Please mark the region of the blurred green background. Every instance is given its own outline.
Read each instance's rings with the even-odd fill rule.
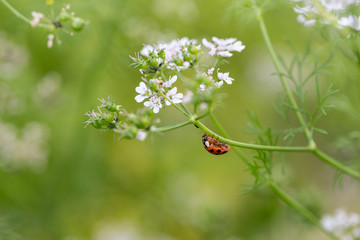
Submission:
[[[200,130],[190,126],[160,135],[155,135],[143,142],[125,140],[118,142],[112,133],[101,133],[90,127],[84,128],[85,113],[99,105],[97,98],[113,97],[115,101],[133,112],[141,105],[134,101],[135,89],[140,80],[140,73],[130,65],[132,56],[145,45],[185,37],[199,39],[215,37],[237,37],[247,47],[242,53],[234,55],[222,69],[235,79],[233,85],[221,88],[228,95],[215,113],[234,139],[250,142],[257,138],[246,130],[247,110],[256,111],[264,126],[280,129],[286,127],[274,110],[273,104],[281,87],[274,75],[269,75],[274,71],[256,21],[247,21],[234,11],[230,0],[211,1],[205,0],[148,0],[66,1],[56,0],[54,7],[58,12],[68,2],[77,16],[90,20],[88,28],[76,36],[60,35],[62,43],[50,49],[46,48],[47,34],[41,28],[32,28],[0,4],[0,224],[0,240],[126,240],[151,239],[169,240],[190,239],[242,240],[247,239],[326,239],[318,230],[310,226],[283,204],[265,187],[243,195],[242,190],[254,181],[242,162],[233,152],[220,156],[213,156],[203,149]],[[317,34],[308,31],[296,21],[296,16],[290,6],[279,4],[264,15],[275,48],[286,57],[293,54],[283,39],[285,35],[301,52],[308,42],[320,58],[334,52],[332,75],[325,77],[321,83],[324,88],[332,81],[341,92],[337,99],[339,110],[332,111],[319,124],[329,132],[327,136],[317,135],[321,148],[342,160],[358,154],[357,149],[338,151],[335,147],[340,138],[359,128],[359,117],[352,111],[346,111],[346,107],[359,108],[359,75],[353,66],[343,67],[347,62],[333,43],[327,43]],[[334,184],[335,171],[309,154],[287,154],[283,173],[279,166],[278,179],[292,195],[321,214],[330,212],[339,207],[360,212],[358,197],[360,193],[359,184],[345,177],[343,187]],[[20,0],[11,2],[19,11],[30,18],[32,10],[48,14],[49,10],[44,0]],[[161,120],[159,126],[184,121],[180,113],[169,107],[157,115]],[[249,158],[255,155],[253,151],[245,151]],[[215,129],[209,120],[205,118],[204,123]],[[305,144],[300,137],[295,144]]]

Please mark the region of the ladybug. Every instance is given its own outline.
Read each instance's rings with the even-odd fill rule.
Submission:
[[[231,149],[230,146],[225,143],[221,142],[214,138],[209,136],[208,134],[204,134],[202,137],[202,139],[205,149],[210,153],[216,155],[221,155],[226,153]]]

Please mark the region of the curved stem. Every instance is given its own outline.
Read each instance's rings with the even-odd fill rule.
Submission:
[[[236,141],[223,137],[209,129],[204,124],[197,120],[193,120],[193,123],[202,130],[209,135],[214,137],[219,140],[233,146],[249,149],[258,150],[274,151],[285,152],[310,152],[312,149],[308,147],[294,147],[278,146],[274,146],[262,145],[245,143]]]
[[[272,44],[272,43],[268,34],[266,26],[263,20],[262,14],[260,8],[256,7],[256,10],[261,31],[262,34],[265,42],[268,49],[273,62],[275,68],[283,87],[289,99],[290,103],[294,109],[295,111],[296,116],[299,122],[302,127],[310,145],[315,147],[315,142],[313,141],[311,132],[308,127],[304,118],[300,110],[293,94],[287,82],[282,73],[280,65]]]
[[[29,24],[31,25],[31,20],[30,20],[20,13],[11,5],[5,0],[1,0],[2,3],[13,13],[19,18],[23,20]]]
[[[156,128],[155,127],[154,131],[159,132],[164,132],[173,130],[193,123],[192,122],[191,120],[183,122],[176,124],[167,126]]]
[[[273,182],[271,180],[267,183],[271,190],[283,201],[289,206],[291,207],[305,218],[315,225],[317,227],[330,238],[336,240],[338,240],[338,237],[332,233],[323,228],[318,217],[308,210],[294,199],[285,192]]]
[[[355,178],[360,180],[360,173],[342,164],[318,149],[315,149],[312,151],[314,155],[315,155],[321,159],[325,162],[339,170]]]
[[[229,138],[229,136],[226,132],[225,130],[220,123],[216,118],[212,112],[211,110],[209,113],[209,115],[210,117],[213,122],[220,132],[224,137]],[[234,148],[235,153],[247,164],[251,163],[250,162],[250,161],[246,156],[240,149],[236,148]]]
[[[19,12],[11,5],[5,0],[0,0],[15,16],[21,19],[27,23],[31,25],[31,20],[29,19]],[[36,27],[44,27],[46,28],[51,26],[51,24],[47,24],[40,23],[36,25],[38,26]]]

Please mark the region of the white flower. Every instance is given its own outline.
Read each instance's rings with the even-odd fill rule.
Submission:
[[[234,79],[230,77],[229,76],[229,72],[225,73],[218,72],[217,77],[218,75],[219,80],[225,81],[227,84],[232,84],[232,82]]]
[[[149,57],[149,56],[152,51],[154,51],[154,47],[153,47],[150,45],[144,45],[144,46],[140,52],[140,54],[142,54],[144,56]]]
[[[40,22],[40,20],[45,16],[41,13],[40,13],[33,11],[32,13],[33,19],[31,20],[31,24],[33,27],[37,26]]]
[[[151,94],[151,90],[149,89],[148,88],[144,82],[140,82],[139,86],[135,88],[135,91],[140,94],[136,96],[135,99],[137,102],[141,102],[147,98],[149,98]]]
[[[136,133],[136,138],[141,141],[144,141],[145,140],[147,136],[147,132],[143,130],[138,130],[137,135]]]
[[[352,28],[357,31],[359,31],[360,29],[360,18],[352,15],[350,15],[346,17],[342,17],[338,20],[338,24],[341,26],[347,26]]]
[[[156,96],[152,96],[149,100],[149,101],[144,102],[144,106],[154,110],[153,111],[154,113],[158,113],[160,109],[163,106],[161,102],[162,99],[161,98]]]
[[[355,213],[350,213],[348,214],[345,210],[341,209],[336,210],[336,211],[334,216],[326,215],[322,217],[321,222],[322,226],[328,231],[333,233],[342,239],[347,239],[351,240],[357,238],[360,234],[360,215]]]
[[[169,78],[169,81],[167,81],[163,83],[163,87],[168,88],[170,88],[175,81],[177,80],[177,76],[176,75],[174,76]]]
[[[54,36],[53,34],[49,34],[48,37],[47,46],[48,48],[52,48],[53,44]]]
[[[210,49],[209,54],[209,55],[213,56],[215,55],[223,57],[230,57],[234,54],[230,53],[236,51],[241,52],[245,47],[240,40],[238,42],[236,38],[232,38],[222,39],[216,37],[212,37],[212,39],[214,43],[208,41],[204,38],[202,42],[204,46]]]
[[[181,93],[177,93],[177,87],[174,87],[174,88],[168,91],[166,95],[172,102],[176,104],[176,103],[180,103],[182,102],[183,94]],[[165,98],[165,104],[169,106],[170,105],[172,104],[167,100]]]

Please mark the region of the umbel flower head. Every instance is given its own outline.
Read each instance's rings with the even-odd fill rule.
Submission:
[[[58,34],[60,30],[71,35],[75,32],[79,32],[83,30],[86,26],[88,22],[81,18],[75,16],[74,12],[70,12],[70,3],[63,8],[61,10],[59,14],[51,17],[47,17],[42,13],[37,12],[33,11],[32,14],[32,19],[29,23],[34,27],[42,27],[48,29],[48,36],[47,47],[50,48],[53,46],[53,42],[56,38],[58,44],[62,43],[61,42],[58,37]],[[47,1],[47,4],[52,7],[54,1]]]
[[[136,54],[136,57],[130,57],[134,60],[134,65],[140,68],[140,72],[143,74],[155,73],[161,70],[166,69],[181,71],[191,67],[198,61],[201,55],[201,49],[200,45],[196,45],[196,40],[191,40],[185,37],[184,38],[171,41],[167,43],[163,42],[153,46],[151,45],[145,45],[140,52],[141,53]]]
[[[158,113],[161,108],[162,108],[164,103],[167,105],[171,105],[171,102],[175,104],[182,102],[183,94],[181,93],[177,93],[177,87],[171,88],[172,84],[177,80],[177,76],[169,77],[169,80],[165,82],[157,78],[148,80],[143,77],[143,82],[140,82],[139,86],[134,89],[139,94],[134,98],[138,102],[142,102],[146,99],[147,101],[144,102],[144,106],[152,109],[154,113]]]
[[[298,14],[297,21],[308,27],[313,25],[318,22],[324,24],[331,24],[340,28],[348,27],[356,31],[360,31],[360,21],[359,17],[348,13],[351,8],[359,5],[360,1],[358,0],[292,0],[295,4],[294,11]]]
[[[120,134],[120,139],[124,138],[129,139],[136,138],[142,141],[146,139],[148,131],[151,129],[153,119],[152,112],[146,109],[142,109],[138,110],[136,114],[132,113],[128,113],[122,106],[116,104],[110,96],[107,100],[103,99],[99,99],[101,104],[98,108],[97,107],[98,111],[93,110],[85,114],[90,118],[85,122],[86,126],[91,125],[95,128],[105,131],[111,130],[116,133]]]
[[[231,53],[235,51],[240,52],[245,49],[245,47],[240,40],[238,42],[236,38],[232,38],[222,39],[216,37],[212,37],[212,42],[210,42],[204,38],[202,41],[204,46],[210,49],[209,54],[209,55],[214,56],[218,56],[228,58],[226,57],[230,57],[234,54]]]

